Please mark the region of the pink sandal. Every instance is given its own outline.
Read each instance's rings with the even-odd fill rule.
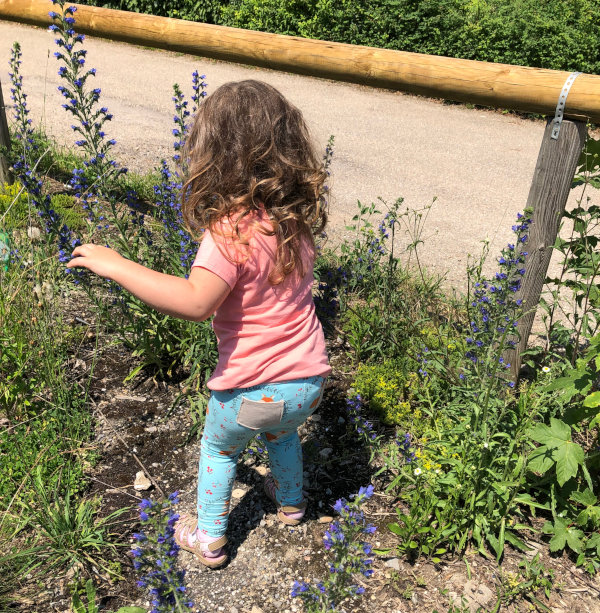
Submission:
[[[223,536],[211,542],[201,542],[197,534],[197,520],[190,516],[183,514],[176,523],[174,529],[174,539],[179,547],[194,554],[200,563],[210,568],[216,568],[221,566],[227,561],[228,557],[226,553],[221,551],[227,542],[227,537]],[[195,536],[190,543],[190,536]]]
[[[277,488],[274,477],[269,472],[264,479],[264,491],[267,496],[277,507],[277,515],[279,520],[286,525],[293,526],[300,524],[304,516],[307,505],[307,500],[304,499],[296,505],[291,505],[281,506],[276,498],[276,492]]]

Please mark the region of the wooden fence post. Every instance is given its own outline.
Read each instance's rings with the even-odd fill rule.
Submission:
[[[10,139],[5,109],[2,92],[1,83],[0,84],[0,147],[4,147],[8,150],[10,150]],[[12,186],[13,180],[12,173],[10,172],[7,160],[0,150],[0,183],[7,183]]]
[[[511,363],[511,375],[513,380],[517,381],[521,363],[521,355],[527,345],[553,249],[570,190],[579,157],[584,146],[586,135],[586,126],[585,122],[563,119],[558,139],[552,139],[551,134],[554,123],[551,119],[546,126],[527,202],[527,207],[533,209],[532,221],[528,240],[523,249],[528,252],[521,288],[517,295],[523,302],[525,313],[519,321],[518,328],[519,339],[516,349],[508,351],[505,359]]]

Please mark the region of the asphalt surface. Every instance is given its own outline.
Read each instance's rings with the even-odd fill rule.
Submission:
[[[140,172],[150,170],[172,153],[172,84],[179,83],[187,94],[191,93],[191,73],[196,69],[205,74],[209,92],[227,81],[250,78],[261,79],[276,87],[303,111],[316,141],[324,148],[330,134],[336,136],[332,170],[329,232],[333,241],[348,233],[345,227],[357,210],[357,201],[368,204],[380,198],[390,203],[403,196],[405,206],[418,209],[434,202],[423,233],[422,259],[426,266],[445,275],[447,288],[466,288],[465,269],[469,256],[479,256],[482,240],[490,240],[491,268],[494,257],[509,239],[514,218],[526,203],[545,123],[489,110],[474,109],[406,94],[261,69],[86,37],[87,66],[97,68],[94,86],[102,88],[101,105],[108,107],[114,118],[105,131],[117,141],[116,158],[127,167]],[[34,123],[40,124],[61,143],[70,144],[76,139],[70,128],[71,118],[61,107],[62,99],[56,88],[60,82],[53,34],[43,29],[0,20],[0,79],[6,104],[10,106],[9,60],[12,43],[18,40],[23,52],[21,71]],[[407,236],[400,236],[400,247],[411,242]],[[572,192],[568,206],[575,205],[577,194]]]

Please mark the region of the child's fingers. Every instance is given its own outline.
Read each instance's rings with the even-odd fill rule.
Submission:
[[[84,267],[89,268],[91,263],[89,257],[91,253],[93,246],[92,244],[83,244],[78,246],[73,250],[72,254],[72,258],[67,264],[67,268],[80,267]]]
[[[80,267],[87,267],[88,263],[84,257],[75,257],[69,261],[66,265],[67,268]]]
[[[90,251],[90,247],[94,246],[90,244],[81,244],[83,245],[78,245],[73,251],[71,255],[72,255],[72,257],[88,255]]]

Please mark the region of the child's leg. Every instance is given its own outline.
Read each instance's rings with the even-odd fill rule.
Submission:
[[[200,534],[213,538],[224,535],[227,527],[231,492],[235,478],[238,456],[256,432],[237,424],[236,419],[241,397],[238,389],[232,392],[216,392],[212,394],[208,404],[200,455],[197,504],[198,508],[198,527]]]
[[[296,429],[311,415],[318,406],[322,398],[325,382],[322,377],[313,377],[308,379],[283,383],[274,384],[285,399],[285,410],[280,428],[265,432],[266,444],[268,449],[270,465],[276,488],[275,495],[278,503],[282,506],[292,506],[297,505],[302,501],[303,467],[301,443]]]

